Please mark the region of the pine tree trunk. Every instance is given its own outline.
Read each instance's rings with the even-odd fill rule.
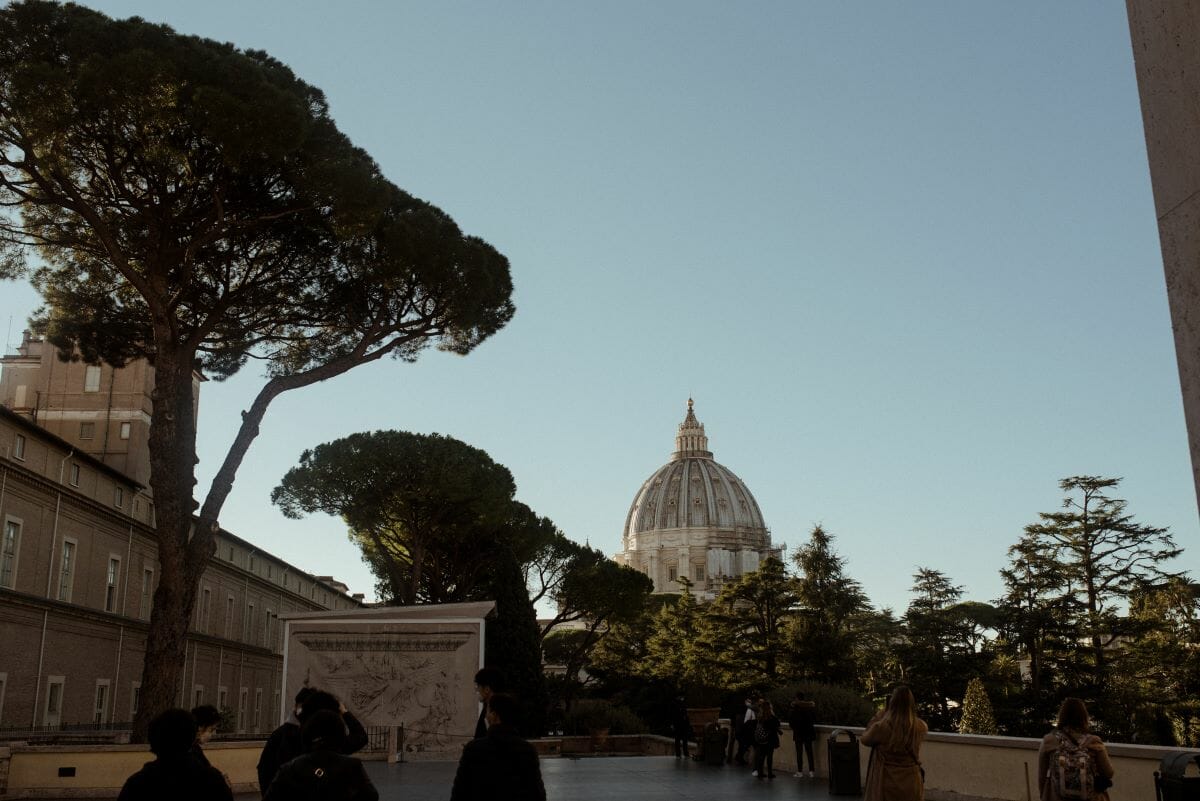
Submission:
[[[139,710],[133,724],[133,742],[144,742],[149,722],[160,713],[178,704],[188,631],[199,580],[212,549],[212,536],[202,536],[191,542],[195,456],[195,428],[191,360],[161,349],[155,364],[155,384],[149,442],[154,510],[154,526],[158,541],[159,575],[147,638]],[[207,554],[197,555],[207,540]]]

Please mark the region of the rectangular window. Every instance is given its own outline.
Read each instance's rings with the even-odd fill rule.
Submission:
[[[118,583],[120,568],[120,559],[116,557],[109,557],[106,579],[105,604],[105,611],[112,612],[116,611],[118,590]]]
[[[16,433],[13,448],[13,458],[20,460],[24,460],[25,456],[25,452],[26,440],[24,436]]]
[[[117,508],[123,508],[124,500],[124,489],[119,486],[114,487],[114,506]]]
[[[197,627],[200,632],[208,633],[210,626],[211,592],[210,588],[203,588],[199,608],[198,623]]]
[[[200,706],[204,703],[204,687],[201,685],[196,685],[193,689],[192,707],[194,708]]]
[[[228,595],[225,609],[224,636],[227,639],[231,638],[232,632],[232,624],[234,617],[234,606],[235,604],[233,595]]]
[[[56,727],[61,724],[62,707],[65,678],[61,676],[48,676],[47,681],[47,687],[43,719],[43,725]]]
[[[92,723],[102,725],[108,722],[108,704],[110,684],[110,680],[106,679],[98,679],[96,683],[95,692]]]
[[[100,378],[101,370],[100,366],[94,365],[89,365],[85,367],[84,392],[98,392],[100,387]]]
[[[253,603],[248,603],[247,608],[246,617],[242,637],[242,641],[248,643],[252,642],[252,637],[254,629],[254,619],[255,607]]]
[[[3,711],[7,680],[7,673],[0,673],[0,724],[3,724]]]
[[[131,685],[130,708],[130,721],[138,714],[140,706],[141,681],[134,681]]]
[[[668,582],[673,583],[677,580],[677,568],[674,564],[668,567]]]
[[[265,630],[264,635],[266,647],[273,648],[274,642],[274,613],[269,609],[265,611]]]
[[[246,718],[248,695],[248,689],[242,686],[239,691],[237,718],[237,723],[236,728],[238,733],[244,733],[246,729]]]
[[[705,582],[705,566],[696,566],[694,569],[695,577],[696,582]]]
[[[121,422],[119,428],[119,438],[122,440],[126,440],[130,439],[131,429],[131,422]]]
[[[96,439],[96,423],[79,423],[79,439]]]
[[[256,688],[255,695],[253,717],[253,728],[256,733],[260,730],[261,716],[261,712],[263,692],[261,688]]]
[[[9,518],[4,524],[3,539],[0,543],[0,587],[14,588],[21,527],[20,522]]]
[[[62,601],[70,602],[72,593],[76,543],[65,539],[62,545],[60,568],[60,578],[57,598]]]
[[[255,572],[256,560],[252,554],[248,559],[248,569],[251,573]]]
[[[228,708],[228,688],[220,685],[217,692],[217,707],[223,714]]]
[[[275,690],[273,694],[272,706],[270,712],[272,722],[278,720],[280,715],[280,690]],[[0,697],[0,705],[2,705],[3,698],[1,694]]]
[[[141,594],[139,610],[139,616],[143,619],[149,619],[151,610],[151,606],[153,598],[154,572],[152,568],[144,568],[141,590]]]
[[[80,482],[80,466],[76,463],[72,463],[69,473],[69,483],[73,486],[79,487]]]

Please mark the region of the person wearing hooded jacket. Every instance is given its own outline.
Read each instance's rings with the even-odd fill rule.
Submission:
[[[362,724],[330,693],[312,688],[302,688],[296,697],[296,708],[289,720],[276,729],[270,736],[262,751],[257,767],[260,791],[265,795],[280,766],[305,752],[300,729],[308,717],[319,711],[326,710],[338,712],[345,727],[345,736],[341,744],[341,753],[347,755],[355,753],[367,744],[368,737]]]
[[[118,801],[226,801],[233,801],[232,791],[220,771],[195,759],[191,753],[197,732],[195,720],[186,709],[170,709],[155,717],[149,725],[148,736],[151,751],[157,757],[127,779],[118,796]]]
[[[264,801],[378,801],[379,795],[367,774],[361,761],[341,753],[345,745],[345,729],[341,716],[334,710],[321,710],[307,718],[300,731],[306,752],[282,765],[265,793]]]

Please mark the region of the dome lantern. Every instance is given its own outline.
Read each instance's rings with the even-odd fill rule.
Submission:
[[[708,449],[708,441],[703,424],[699,422],[694,413],[694,401],[689,397],[687,413],[684,420],[678,427],[676,438],[676,448],[671,458],[675,461],[689,457],[712,458],[713,454]]]

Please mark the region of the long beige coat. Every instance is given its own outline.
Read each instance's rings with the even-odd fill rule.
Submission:
[[[867,776],[863,801],[924,801],[923,783],[918,762],[921,744],[927,732],[927,725],[917,718],[910,747],[897,751],[890,750],[887,746],[891,736],[891,724],[885,721],[873,721],[864,732],[861,738],[862,743],[874,748]]]
[[[1049,780],[1048,773],[1054,758],[1054,753],[1058,750],[1060,743],[1055,731],[1045,735],[1039,749],[1038,770],[1038,784],[1041,801],[1061,801],[1054,782]],[[1114,768],[1103,744],[1097,736],[1071,731],[1072,736],[1091,751],[1098,772],[1110,779],[1114,776]],[[1093,801],[1109,801],[1108,792],[1093,795]]]

